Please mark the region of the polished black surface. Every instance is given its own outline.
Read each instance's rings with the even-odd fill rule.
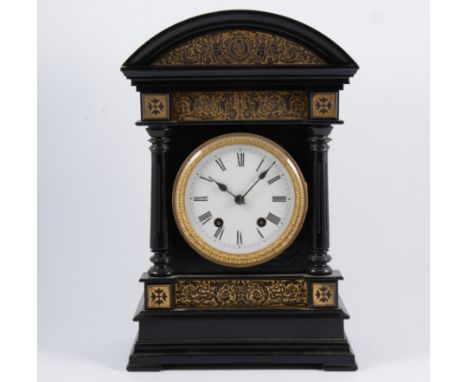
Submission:
[[[279,120],[257,121],[214,121],[180,122],[172,119],[155,121],[138,121],[137,125],[146,126],[150,136],[152,168],[151,179],[151,218],[150,241],[152,268],[141,280],[143,284],[164,284],[173,286],[181,278],[224,278],[228,279],[301,277],[318,282],[338,282],[342,276],[328,264],[331,258],[328,252],[330,244],[328,195],[328,151],[332,126],[342,124],[338,116],[327,119],[312,118],[310,110],[305,119],[296,121]],[[133,53],[120,68],[140,93],[168,93],[170,99],[174,91],[278,90],[303,91],[307,96],[319,92],[338,93],[358,69],[357,64],[342,48],[321,33],[299,22],[282,16],[256,11],[224,11],[198,16],[181,22],[156,35]],[[193,251],[178,231],[172,211],[172,190],[177,173],[182,163],[197,146],[219,135],[238,132],[254,133],[273,140],[289,152],[301,169],[308,185],[309,207],[303,228],[291,246],[270,262],[247,268],[232,268],[212,263]],[[177,368],[215,367],[222,368],[247,367],[287,367],[320,368],[326,370],[357,370],[355,358],[344,332],[344,320],[349,318],[341,301],[338,306],[319,308],[312,307],[289,309],[205,310],[172,308],[165,310],[147,309],[143,298],[134,317],[139,325],[139,332],[129,360],[128,371],[144,371]],[[320,54],[329,65],[235,66],[189,66],[157,67],[150,65],[159,54],[184,40],[202,33],[232,28],[256,30],[284,36]],[[241,204],[243,195],[232,195]],[[312,299],[310,284],[308,300]],[[223,186],[217,185],[223,193]]]

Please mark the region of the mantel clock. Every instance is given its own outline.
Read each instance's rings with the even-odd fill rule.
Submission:
[[[349,318],[338,294],[339,271],[330,268],[327,154],[333,125],[342,123],[339,118],[339,92],[359,68],[352,58],[335,43],[317,31],[296,21],[274,14],[251,11],[225,11],[198,16],[175,25],[158,34],[143,45],[123,64],[122,71],[137,89],[141,98],[141,119],[136,125],[145,126],[150,137],[152,162],[150,247],[152,267],[140,277],[145,289],[134,319],[139,323],[139,331],[129,359],[128,370],[135,371],[182,367],[306,367],[330,370],[356,370],[355,358],[344,332],[344,320]]]

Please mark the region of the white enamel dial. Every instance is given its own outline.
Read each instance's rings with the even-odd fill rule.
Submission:
[[[246,134],[233,134],[219,137],[195,151],[182,167],[175,186],[174,205],[177,222],[182,233],[188,241],[198,252],[211,260],[227,265],[246,266],[262,262],[278,254],[287,247],[296,235],[302,223],[306,207],[305,183],[295,163],[284,150],[274,143],[262,137]]]
[[[294,190],[290,176],[279,160],[263,149],[253,146],[237,144],[220,148],[205,157],[197,166],[189,179],[185,200],[188,217],[194,229],[201,238],[215,248],[234,254],[242,254],[263,249],[279,238],[285,227],[290,221],[295,200]]]

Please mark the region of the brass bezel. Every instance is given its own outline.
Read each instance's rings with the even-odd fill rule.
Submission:
[[[178,172],[174,182],[172,203],[175,220],[179,230],[186,241],[198,254],[215,263],[230,267],[235,267],[239,268],[252,266],[267,262],[280,254],[290,246],[299,233],[303,225],[307,210],[308,201],[307,196],[307,184],[297,164],[288,152],[276,143],[262,136],[245,133],[233,133],[219,136],[209,140],[198,147],[186,158]],[[190,175],[201,160],[216,149],[233,144],[243,144],[256,146],[267,151],[281,162],[287,171],[293,183],[295,198],[295,204],[290,222],[278,239],[264,249],[240,255],[219,250],[206,243],[194,230],[187,215],[185,205],[185,192]]]

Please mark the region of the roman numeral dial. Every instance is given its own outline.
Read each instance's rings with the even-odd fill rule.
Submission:
[[[285,248],[283,244],[293,240],[305,216],[305,187],[301,186],[303,181],[293,159],[274,143],[264,138],[250,134],[233,134],[219,137],[201,146],[191,157],[186,160],[175,182],[173,197],[174,215],[179,229],[184,239],[199,253],[211,260],[227,265],[231,262],[239,267],[246,266],[252,261],[257,264],[263,256],[271,258],[272,254]]]
[[[210,245],[223,251],[241,254],[260,249],[273,242],[281,235],[285,223],[289,221],[294,202],[294,192],[291,180],[281,160],[260,149],[243,146],[218,150],[207,157],[196,167],[189,188],[188,209],[195,218],[197,233]]]

